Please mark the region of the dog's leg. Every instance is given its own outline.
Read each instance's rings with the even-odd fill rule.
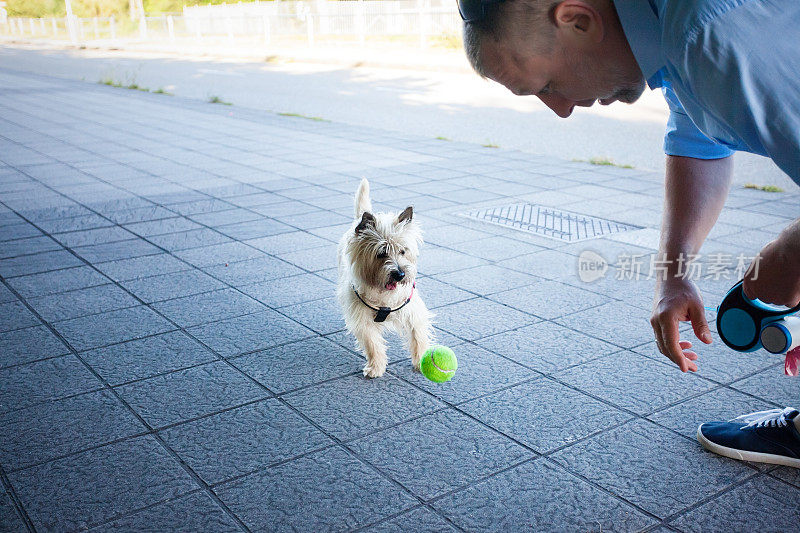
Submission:
[[[413,368],[416,372],[420,370],[420,361],[422,356],[429,347],[431,342],[431,325],[425,314],[421,317],[418,317],[413,321],[409,330],[409,349]]]
[[[384,340],[379,331],[375,328],[367,328],[356,333],[359,344],[364,352],[366,359],[366,363],[363,369],[364,376],[370,378],[377,378],[384,375],[387,365],[386,345]]]

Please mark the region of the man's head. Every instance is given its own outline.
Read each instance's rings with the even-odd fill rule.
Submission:
[[[485,16],[479,20],[464,23],[464,44],[469,61],[478,74],[502,84],[517,95],[536,95],[561,118],[568,118],[575,106],[591,106],[596,100],[605,105],[617,101],[632,103],[640,97],[645,87],[643,76],[629,47],[615,10],[610,0],[507,0],[485,6]]]

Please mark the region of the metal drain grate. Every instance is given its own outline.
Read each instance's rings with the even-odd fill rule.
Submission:
[[[643,229],[641,227],[576,213],[528,203],[519,203],[500,207],[484,208],[458,214],[463,217],[493,224],[568,242],[578,242],[622,232]]]

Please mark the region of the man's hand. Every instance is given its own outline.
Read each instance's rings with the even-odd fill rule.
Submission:
[[[698,369],[696,362],[698,355],[690,349],[693,345],[687,341],[680,340],[679,327],[681,321],[691,321],[696,336],[704,343],[710,344],[712,340],[708,324],[705,317],[703,302],[693,282],[680,278],[671,277],[660,282],[656,292],[651,322],[659,351],[673,361],[684,372],[691,371],[695,373]]]
[[[785,229],[778,238],[768,244],[761,250],[760,255],[750,266],[744,278],[743,289],[746,296],[751,299],[757,298],[763,302],[782,306],[793,307],[800,302],[800,219]]]

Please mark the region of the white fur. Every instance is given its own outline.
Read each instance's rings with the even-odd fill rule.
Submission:
[[[372,307],[389,307],[396,310],[409,298],[417,275],[416,263],[422,241],[421,229],[413,218],[411,207],[400,213],[372,213],[368,181],[362,179],[355,197],[355,220],[341,239],[338,250],[338,264],[339,278],[337,292],[348,330],[355,338],[367,361],[362,371],[366,377],[375,378],[383,375],[388,362],[384,334],[387,330],[404,333],[414,369],[419,370],[420,358],[430,345],[432,336],[431,320],[433,316],[425,306],[418,287],[414,289],[412,299],[400,310],[390,313],[384,322],[374,322],[376,312],[360,301],[354,290]],[[405,272],[405,277],[392,291],[387,288],[393,270]],[[378,253],[387,253],[385,258],[378,257]],[[366,216],[367,223],[361,219]]]

